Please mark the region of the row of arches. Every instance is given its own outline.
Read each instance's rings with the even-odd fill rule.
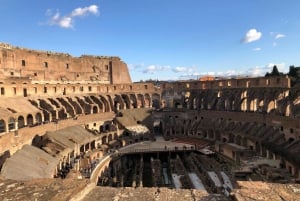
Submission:
[[[12,132],[27,126],[33,126],[38,125],[44,123],[56,121],[69,118],[73,118],[76,119],[78,115],[84,115],[102,113],[127,109],[140,108],[150,108],[153,106],[160,109],[160,95],[156,93],[152,94],[147,93],[145,94],[121,94],[91,95],[71,96],[49,97],[34,97],[29,99],[29,102],[38,109],[41,111],[34,114],[24,114],[0,119],[0,133],[5,133]]]
[[[264,123],[234,121],[230,119],[220,118],[213,118],[194,116],[193,115],[187,116],[176,114],[175,116],[171,114],[164,114],[167,116],[161,118],[163,119],[162,123],[163,133],[167,138],[174,137],[194,137],[222,144],[234,144],[255,152],[259,155],[271,159],[282,159],[284,164],[286,161],[297,166],[300,162],[296,155],[299,154],[299,148],[300,140],[293,136],[287,136],[283,133],[282,128],[271,125],[267,125]]]
[[[43,122],[43,118],[40,112],[39,112],[35,114],[22,115],[15,117],[9,117],[6,119],[2,118],[1,120],[0,118],[0,133],[5,133],[18,130],[19,129],[28,126],[30,127],[33,126],[40,124]]]
[[[209,110],[232,111],[254,112],[270,114],[274,114],[282,116],[287,116],[296,117],[300,116],[300,101],[298,101],[298,96],[294,94],[300,94],[300,91],[297,89],[290,89],[268,88],[264,89],[260,88],[246,89],[222,89],[198,90],[184,91],[180,94],[183,94],[181,99],[174,99],[174,104],[172,105],[176,108],[184,107],[183,108],[199,110]],[[164,100],[167,97],[163,97]]]

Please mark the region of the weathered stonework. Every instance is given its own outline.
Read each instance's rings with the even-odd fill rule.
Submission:
[[[82,181],[79,185],[82,191],[76,195],[68,188],[68,200],[71,196],[76,200],[94,198],[100,198],[104,193],[108,193],[107,199],[125,200],[137,198],[144,192],[142,188],[137,190],[123,188],[117,189],[111,188],[106,192],[92,190],[99,176],[105,174],[109,167],[111,150],[120,150],[124,147],[131,146],[138,142],[155,139],[154,132],[159,131],[165,139],[181,139],[195,143],[192,147],[202,140],[211,145],[214,151],[237,164],[247,163],[246,156],[255,155],[280,165],[275,169],[285,171],[291,177],[283,182],[296,182],[300,175],[300,145],[300,106],[300,91],[297,84],[292,86],[290,77],[285,76],[220,80],[208,79],[197,81],[185,81],[155,84],[151,83],[132,83],[126,64],[117,57],[89,56],[72,57],[70,54],[31,50],[0,43],[0,167],[11,157],[16,163],[19,159],[13,155],[25,145],[36,146],[59,161],[53,170],[54,176],[63,178],[67,177],[76,178],[82,169],[89,170],[92,160],[104,160],[93,171],[87,187],[82,187]],[[185,200],[179,196],[184,193],[187,200],[214,198],[222,200],[223,195],[209,195],[205,192],[192,190],[180,191],[152,188],[144,199],[164,200],[169,195],[178,200]],[[90,133],[81,139],[70,138],[70,133],[84,129]],[[267,178],[276,178],[272,171],[274,167],[264,167],[259,170]],[[148,126],[147,133],[133,135],[130,129],[139,130],[143,126]],[[234,190],[235,199],[244,200],[237,196],[244,196],[248,189]],[[11,184],[3,182],[2,190],[9,189]],[[75,163],[72,172],[66,174],[70,169],[71,160]],[[37,162],[49,163],[42,159],[32,159]],[[22,192],[23,198],[29,198]],[[116,170],[120,164],[116,162]],[[219,188],[215,192],[222,193]],[[90,192],[89,198],[84,196]],[[75,162],[79,157],[81,162]],[[293,198],[298,196],[297,192]],[[0,195],[5,197],[5,193]]]

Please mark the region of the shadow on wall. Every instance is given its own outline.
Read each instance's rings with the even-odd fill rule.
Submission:
[[[3,165],[7,158],[8,158],[12,155],[10,155],[10,151],[8,150],[4,152],[3,152],[1,156],[0,154],[0,170],[1,170]]]

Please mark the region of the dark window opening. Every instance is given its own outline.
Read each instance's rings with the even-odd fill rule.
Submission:
[[[25,60],[22,60],[21,63],[22,66],[26,66],[26,64]]]
[[[48,62],[44,62],[44,67],[47,68],[48,68]]]
[[[4,87],[1,87],[1,95],[4,95],[5,94],[5,90]]]

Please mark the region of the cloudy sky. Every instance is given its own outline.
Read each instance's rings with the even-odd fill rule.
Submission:
[[[195,79],[205,75],[223,76],[238,75],[260,76],[265,74],[275,65],[282,71],[288,71],[290,65],[300,66],[300,0],[294,0],[154,0],[53,0],[49,1],[35,0],[0,0],[0,21],[1,25],[0,36],[0,42],[8,43],[17,46],[35,49],[69,53],[74,56],[79,56],[83,54],[117,56],[121,57],[128,65],[133,81],[152,79],[168,80],[172,79]]]

